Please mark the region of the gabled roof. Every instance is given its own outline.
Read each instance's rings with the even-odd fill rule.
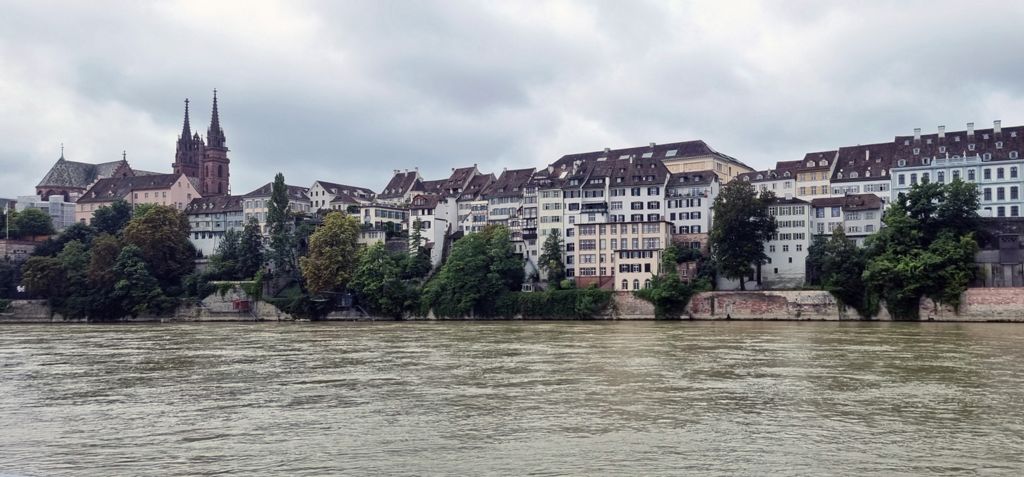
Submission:
[[[718,181],[718,175],[712,170],[705,170],[701,171],[695,171],[670,174],[667,187],[678,186],[694,186],[707,185]]]
[[[378,198],[387,199],[401,198],[414,187],[419,176],[417,171],[411,171],[401,172],[396,170],[392,178],[378,196]]]
[[[241,212],[243,209],[242,204],[243,198],[240,196],[212,196],[210,197],[198,198],[194,199],[187,205],[185,210],[186,214],[204,214],[234,212]]]
[[[652,186],[664,184],[669,175],[669,171],[662,161],[654,158],[646,159],[623,159],[609,162],[608,167],[611,186]]]
[[[332,194],[339,195],[347,195],[360,198],[364,198],[366,200],[371,200],[375,194],[371,189],[356,186],[352,186],[324,181],[316,181],[314,184],[318,183],[327,191]]]
[[[450,193],[448,191],[456,189],[461,189],[466,185],[468,180],[476,173],[476,166],[475,166],[453,169],[452,173],[447,180],[445,180],[441,187],[441,193],[444,194]]]
[[[307,202],[310,200],[307,195],[308,188],[296,186],[286,185],[287,196],[290,201],[299,200],[297,201]],[[270,197],[272,194],[273,182],[270,182],[242,196],[245,198]]]
[[[504,170],[495,182],[491,184],[483,194],[485,198],[509,197],[522,196],[524,192],[524,187],[533,175],[535,168],[524,169]]]
[[[642,159],[675,160],[695,157],[712,156],[748,169],[751,168],[735,158],[721,153],[713,149],[702,140],[693,140],[664,144],[658,144],[636,147],[571,154],[563,156],[552,165],[560,167],[563,163],[570,164],[576,161],[591,161],[605,158],[605,160],[624,159],[631,157]]]
[[[479,174],[473,177],[467,185],[460,196],[458,200],[475,200],[481,196],[496,181],[495,176],[492,174]]]
[[[883,143],[842,147],[837,151],[836,165],[830,180],[833,183],[856,182],[871,180],[889,181],[889,172],[893,164],[895,145],[892,141]]]
[[[88,189],[78,201],[78,203],[109,202],[119,199],[123,199],[131,193],[137,191],[167,189],[174,185],[183,174],[159,174],[144,176],[120,177],[101,179]]]
[[[447,182],[447,179],[439,179],[441,180],[418,181],[416,185],[413,190],[425,193],[426,194],[441,194],[443,185]]]
[[[907,167],[923,165],[922,158],[931,159],[953,157],[977,156],[987,157],[991,161],[1011,160],[1010,154],[1015,151],[1019,160],[1024,153],[1024,126],[1002,128],[998,134],[991,128],[974,130],[974,135],[968,135],[968,130],[948,132],[941,138],[937,134],[926,134],[915,140],[914,136],[896,136],[893,166],[899,167],[899,161],[904,161]]]
[[[836,158],[837,150],[814,152],[805,154],[804,159],[799,161],[792,161],[793,166],[785,168],[798,172],[826,171],[831,168]],[[783,166],[777,166],[777,170],[784,168]]]
[[[440,198],[438,195],[430,194],[419,194],[412,198],[410,209],[431,209],[435,208],[440,200]],[[422,199],[422,204],[418,204],[416,203]]]
[[[97,164],[93,164],[70,161],[61,156],[36,187],[54,187],[77,188],[85,189],[98,179],[110,178],[122,167],[127,167],[130,172],[127,161],[121,160]]]
[[[874,194],[851,194],[846,196],[811,199],[811,205],[814,207],[840,207],[845,211],[874,210],[882,209],[883,205],[881,198]]]

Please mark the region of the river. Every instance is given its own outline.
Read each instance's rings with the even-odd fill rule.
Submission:
[[[0,475],[440,475],[822,475],[1021,474],[1024,470],[1024,324],[759,322],[401,322],[391,323],[138,324],[132,325],[7,325],[0,328]]]

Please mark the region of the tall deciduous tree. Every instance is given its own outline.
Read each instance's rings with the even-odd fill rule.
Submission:
[[[210,263],[212,270],[212,275],[220,279],[232,280],[239,279],[240,243],[240,233],[235,230],[228,230],[224,235],[214,255],[210,257]]]
[[[258,223],[254,218],[250,218],[243,228],[239,241],[238,273],[242,279],[249,279],[255,276],[262,266],[263,262],[263,242]]]
[[[354,270],[357,257],[357,243],[360,227],[357,219],[341,212],[336,211],[328,214],[323,223],[309,238],[309,254],[300,260],[300,267],[308,289],[313,293],[340,292],[346,288]]]
[[[94,212],[92,221],[92,225],[101,232],[116,235],[128,224],[132,217],[132,206],[124,200],[118,199],[108,206],[101,207]]]
[[[507,227],[499,226],[487,226],[480,232],[465,236],[454,243],[449,257],[442,268],[424,288],[421,312],[432,310],[439,316],[460,317],[472,315],[485,316],[495,316],[497,302],[508,292],[520,289],[524,277],[523,260],[512,248]]]
[[[777,230],[775,218],[769,214],[768,209],[776,197],[769,191],[762,191],[759,195],[749,182],[735,180],[723,186],[714,203],[714,219],[710,237],[712,253],[720,274],[725,277],[739,280],[741,289],[745,289],[745,281],[752,267],[766,263],[768,258],[764,250],[764,243],[770,239]]]
[[[114,297],[120,304],[122,310],[134,316],[141,314],[155,314],[167,311],[174,307],[173,301],[166,296],[161,288],[157,278],[151,273],[141,249],[134,245],[127,245],[120,252],[114,268],[118,279],[114,287]],[[103,318],[117,318],[121,316],[119,309],[117,315],[108,315]]]
[[[149,270],[163,287],[179,285],[182,278],[194,269],[195,249],[188,238],[190,228],[186,217],[182,212],[170,207],[162,206],[154,206],[152,210],[143,215],[136,215],[122,231],[124,244],[136,246],[141,256],[149,267]]]
[[[295,270],[296,258],[294,234],[294,221],[291,210],[284,177],[282,173],[277,173],[272,185],[271,196],[267,206],[267,225],[270,238],[270,252],[268,257],[273,265],[275,273],[279,276],[291,276]]]
[[[546,238],[542,246],[542,252],[539,258],[539,265],[546,273],[547,281],[556,285],[562,281],[565,277],[565,268],[563,260],[563,243],[559,229],[552,229]]]
[[[390,317],[401,318],[405,311],[414,309],[417,303],[417,296],[415,287],[403,280],[402,262],[408,259],[408,253],[393,254],[387,251],[383,243],[377,243],[361,251],[358,264],[351,282],[351,287],[357,294],[361,303],[365,305],[371,313]]]

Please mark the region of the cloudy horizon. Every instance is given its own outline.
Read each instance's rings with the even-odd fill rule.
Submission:
[[[569,153],[699,139],[757,169],[771,168],[776,161],[799,159],[804,153],[891,140],[915,129],[960,131],[968,121],[983,129],[999,118],[1005,127],[1024,124],[1024,52],[1013,44],[1024,44],[1024,3],[962,1],[836,4],[820,2],[416,2],[155,2],[95,4],[7,1],[0,23],[0,123],[6,139],[0,143],[0,198],[29,194],[64,149],[67,160],[97,163],[120,159],[123,150],[134,168],[169,173],[186,97],[191,99],[191,126],[205,137],[214,87],[218,90],[221,121],[231,153],[233,194],[246,193],[283,171],[289,184],[307,186],[320,179],[381,190],[394,169],[418,169],[428,179],[444,178],[452,167],[478,164],[482,171],[499,173],[503,168],[542,167]]]

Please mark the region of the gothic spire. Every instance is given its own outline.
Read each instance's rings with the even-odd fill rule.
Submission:
[[[217,96],[217,92],[215,88],[213,91],[213,104],[211,118],[211,122],[207,134],[208,147],[217,147],[221,148],[225,147],[226,138],[219,122],[219,116]]]
[[[181,139],[188,140],[192,136],[190,128],[189,111],[189,99],[185,98],[185,112],[182,132]]]

